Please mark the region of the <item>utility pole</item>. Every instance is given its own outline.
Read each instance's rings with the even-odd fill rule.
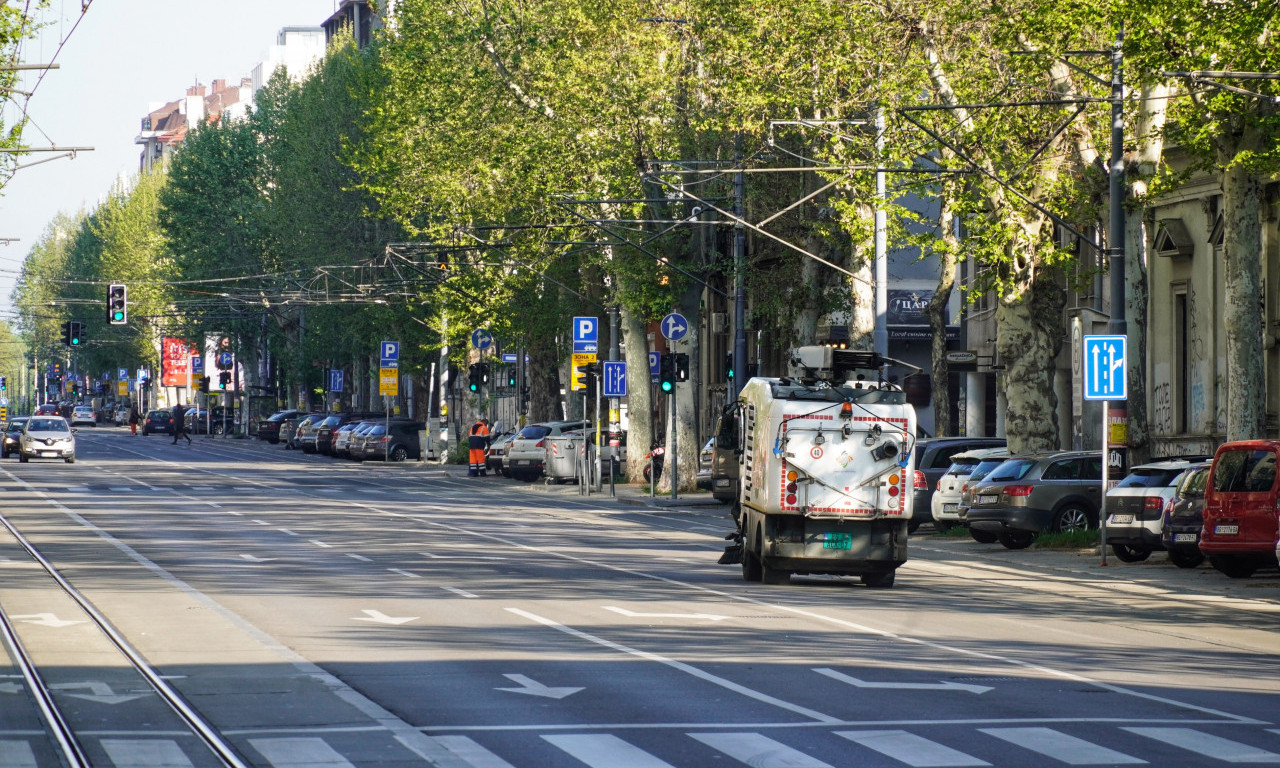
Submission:
[[[1110,218],[1107,247],[1109,260],[1111,308],[1108,330],[1111,335],[1127,335],[1126,284],[1124,131],[1123,28],[1118,32],[1111,56],[1112,69],[1111,90],[1111,153],[1109,170]],[[1126,468],[1127,409],[1125,401],[1103,401],[1104,415],[1102,446],[1112,446],[1103,452],[1102,483],[1102,508],[1099,514],[1099,521],[1102,564],[1107,565],[1106,496],[1113,455],[1117,455],[1116,477],[1122,476]],[[1110,433],[1113,426],[1119,427],[1114,440]]]
[[[877,103],[875,110],[875,152],[877,168],[875,178],[877,208],[874,213],[874,269],[875,291],[875,320],[873,334],[874,351],[883,356],[888,356],[887,309],[888,305],[887,292],[888,279],[887,252],[886,174],[883,169],[884,164],[883,159],[885,144],[886,121],[883,107]]]
[[[734,269],[734,322],[735,332],[733,354],[734,378],[730,385],[733,389],[728,400],[736,400],[745,382],[746,376],[747,356],[745,274],[745,229],[742,223],[744,212],[744,181],[743,158],[741,151],[741,134],[737,139],[737,149],[735,154],[736,170],[734,184],[734,213],[735,217],[733,249]],[[674,460],[672,466],[674,471]]]

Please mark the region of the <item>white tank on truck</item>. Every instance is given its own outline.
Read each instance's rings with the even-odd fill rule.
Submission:
[[[916,415],[901,389],[881,378],[883,359],[875,353],[812,345],[791,351],[792,377],[752,379],[745,384],[738,401],[741,430],[738,500],[735,512],[739,527],[720,562],[741,563],[744,580],[784,584],[792,574],[833,574],[859,577],[869,587],[891,587],[897,567],[907,560],[908,522],[911,516]]]

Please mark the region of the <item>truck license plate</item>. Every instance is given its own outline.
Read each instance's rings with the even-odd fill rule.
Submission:
[[[1112,516],[1112,524],[1131,524],[1134,518],[1132,514],[1118,514]]]
[[[1198,541],[1198,534],[1194,533],[1178,533],[1174,535],[1173,540],[1176,542],[1186,542],[1193,543]]]
[[[1214,534],[1225,535],[1238,535],[1238,525],[1216,525],[1214,529]]]
[[[851,533],[843,532],[826,532],[823,545],[825,549],[851,549]]]

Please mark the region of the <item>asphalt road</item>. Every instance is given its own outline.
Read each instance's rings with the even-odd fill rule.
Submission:
[[[1197,766],[1280,761],[1280,573],[1234,582],[1207,568],[1177,570],[1159,553],[1143,564],[1101,567],[1093,554],[1007,550],[958,538],[918,534],[893,589],[876,590],[834,577],[796,577],[786,587],[744,583],[737,567],[715,564],[731,524],[722,507],[659,508],[577,496],[571,489],[538,489],[500,478],[469,479],[435,466],[367,466],[302,455],[256,442],[197,439],[190,447],[113,428],[79,429],[80,461],[0,464],[1,509],[253,764],[263,766],[449,766],[465,768],[609,768],[1122,765]],[[100,729],[84,738],[111,740],[117,764],[174,766],[174,750],[154,749],[158,737],[122,721],[103,700]],[[0,761],[33,735],[30,722],[6,720],[4,697],[23,695],[0,684]],[[101,684],[102,670],[64,659],[59,679]],[[28,598],[20,615],[45,614]],[[51,642],[68,630],[48,621]]]

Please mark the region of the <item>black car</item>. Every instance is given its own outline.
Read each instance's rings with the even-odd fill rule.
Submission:
[[[210,409],[190,409],[185,416],[186,431],[191,434],[208,434],[217,435],[234,433],[234,417],[231,411],[222,406],[216,406]]]
[[[0,458],[7,458],[9,455],[18,453],[19,449],[19,442],[24,426],[30,417],[23,416],[11,418],[4,427],[3,440],[2,445],[0,445]]]
[[[373,461],[388,460],[398,462],[410,459],[419,460],[422,455],[419,433],[427,428],[424,422],[392,419],[389,423],[378,422],[366,433],[360,458]]]
[[[172,435],[174,431],[174,420],[172,412],[167,409],[155,409],[147,412],[142,428],[142,434],[146,436],[154,433]]]
[[[258,439],[274,444],[279,443],[280,437],[281,425],[287,420],[300,415],[304,412],[294,409],[280,411],[265,419],[259,421],[258,430]]]
[[[1181,568],[1196,568],[1206,559],[1199,547],[1200,534],[1203,527],[1203,510],[1205,503],[1205,489],[1212,463],[1206,462],[1191,468],[1185,473],[1172,498],[1166,503],[1163,515],[1161,539],[1172,563]]]
[[[332,455],[333,435],[341,427],[346,424],[377,418],[380,414],[372,412],[341,412],[327,415],[324,419],[314,423],[308,437],[300,438],[300,446],[304,452]]]
[[[952,465],[952,458],[957,454],[976,449],[1006,446],[1006,439],[994,437],[943,437],[918,440],[914,449],[916,456],[912,516],[908,525],[909,532],[914,532],[923,522],[932,522],[931,502],[939,480]]]

